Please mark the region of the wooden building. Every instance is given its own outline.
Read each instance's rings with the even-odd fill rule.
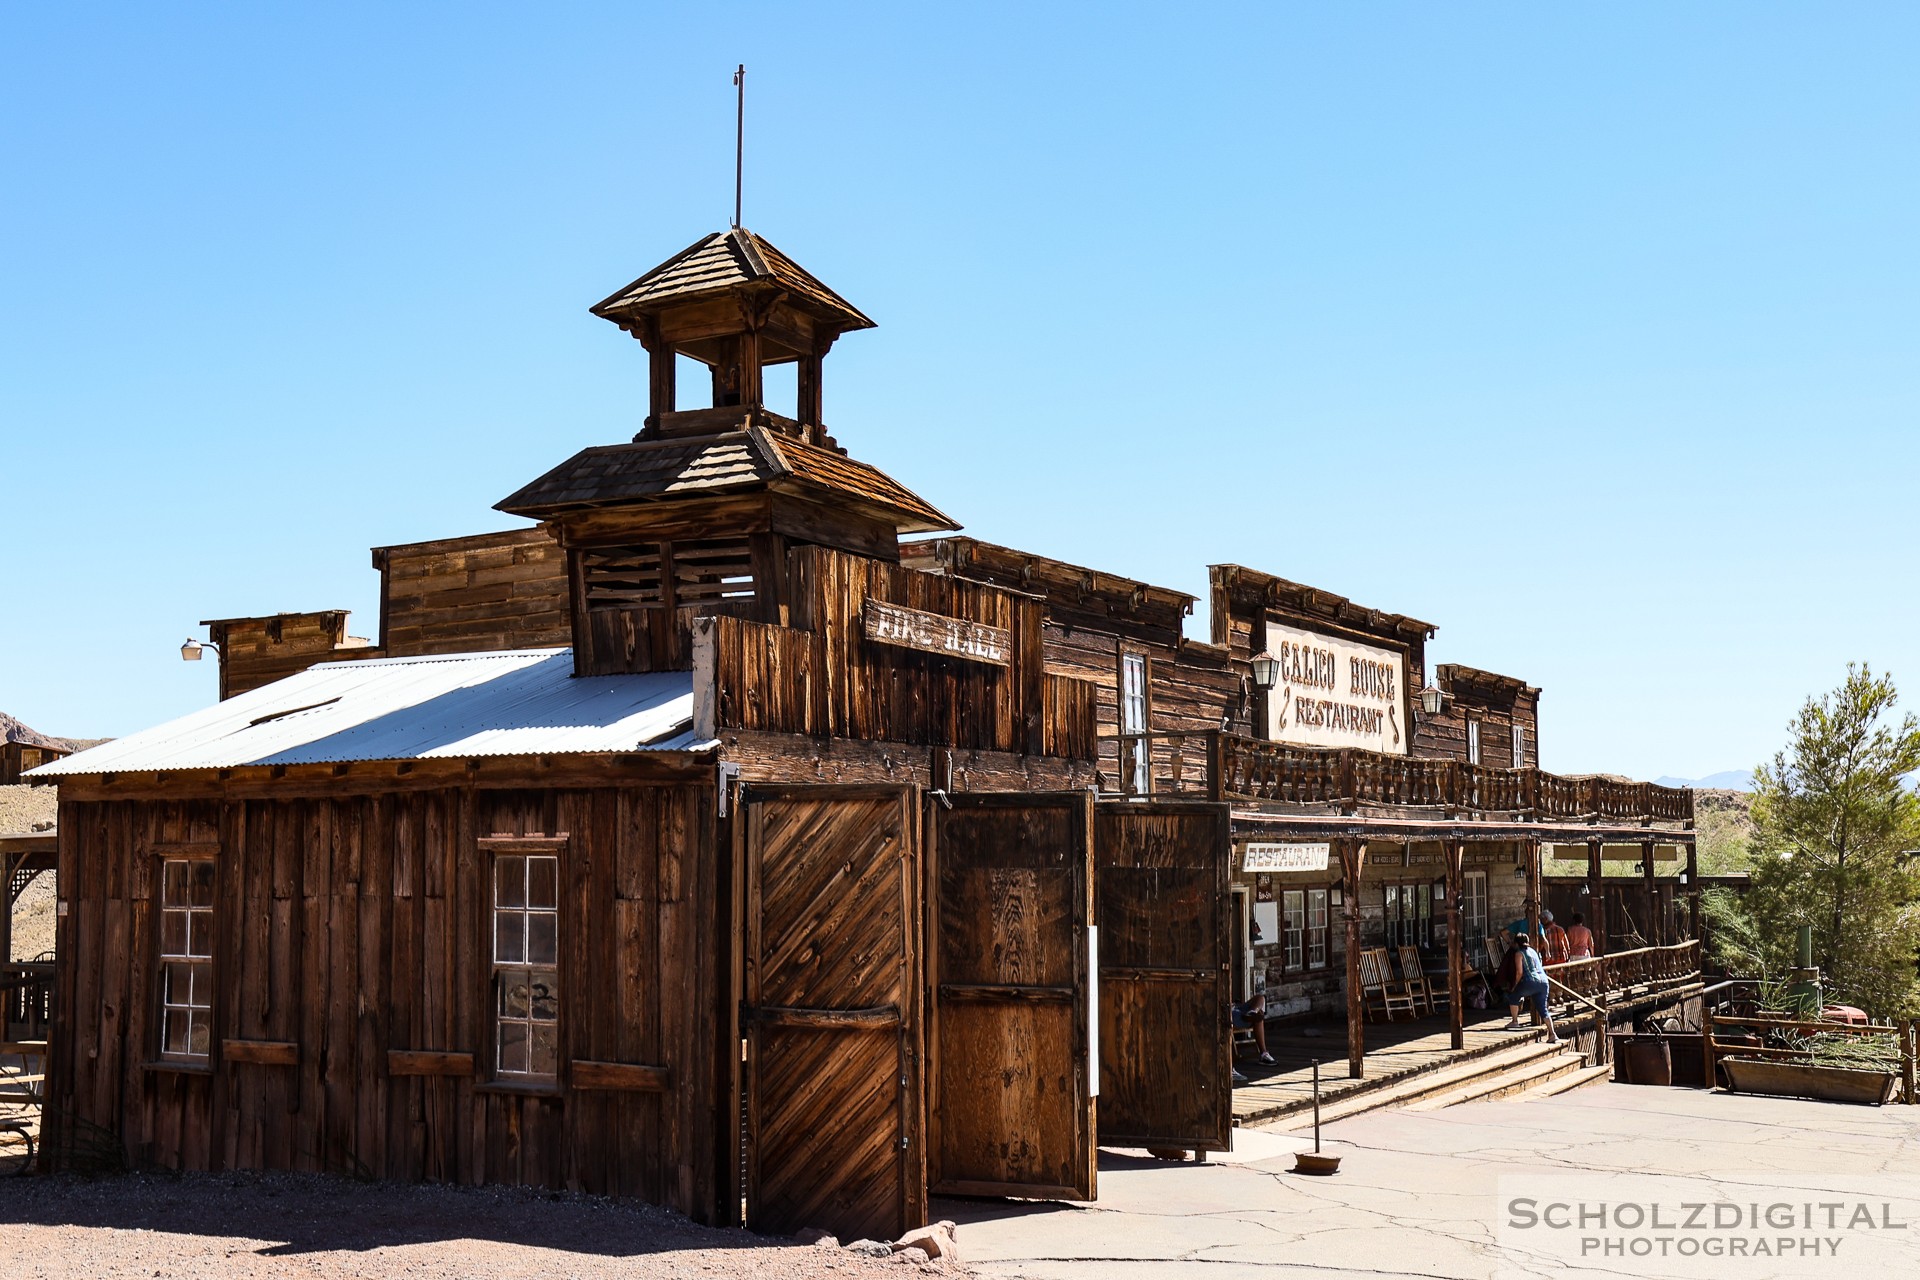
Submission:
[[[1450,948],[1455,1014],[1475,885],[1491,921],[1536,909],[1541,842],[1659,838],[1689,846],[1687,793],[1555,778],[1532,755],[1464,759],[1449,725],[1479,724],[1482,746],[1536,734],[1537,689],[1459,667],[1441,673],[1450,705],[1428,724],[1415,711],[1429,625],[1243,568],[1213,570],[1211,643],[1182,636],[1192,596],[952,535],[952,518],[836,443],[823,422],[823,360],[839,337],[872,321],[762,238],[740,228],[705,238],[594,307],[647,351],[650,402],[632,441],[588,447],[498,504],[537,528],[375,550],[382,581],[379,642],[353,643],[338,612],[221,620],[221,703],[38,771],[60,785],[60,939],[46,1160],[73,1150],[61,1128],[112,1131],[133,1159],[165,1167],[354,1169],[385,1177],[520,1182],[638,1196],[713,1221],[879,1235],[923,1220],[929,1192],[1092,1199],[1096,1143],[1220,1150],[1232,1141],[1226,1002],[1261,989],[1284,1008],[1355,1006],[1360,944],[1377,930]],[[764,368],[798,365],[795,414],[765,405]],[[704,403],[682,407],[681,359],[706,366]],[[1260,685],[1269,653],[1286,679]]]

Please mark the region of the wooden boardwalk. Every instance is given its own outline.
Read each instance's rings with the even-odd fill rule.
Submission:
[[[1272,1066],[1262,1066],[1250,1058],[1239,1058],[1235,1064],[1251,1083],[1233,1088],[1233,1104],[1235,1125],[1259,1125],[1312,1107],[1311,1064],[1316,1057],[1321,1061],[1321,1103],[1346,1098],[1535,1039],[1539,1031],[1504,1032],[1505,1014],[1486,1015],[1466,1028],[1464,1049],[1454,1051],[1445,1014],[1395,1023],[1367,1023],[1364,1079],[1355,1080],[1348,1077],[1345,1022],[1331,1021],[1269,1028],[1268,1047],[1278,1061]]]

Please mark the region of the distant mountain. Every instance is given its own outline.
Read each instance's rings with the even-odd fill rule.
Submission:
[[[1751,770],[1729,770],[1694,779],[1664,776],[1655,780],[1657,785],[1673,787],[1688,787],[1696,789],[1712,789],[1751,792]]]

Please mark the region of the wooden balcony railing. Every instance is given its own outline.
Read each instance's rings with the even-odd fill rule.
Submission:
[[[1148,758],[1146,793],[1168,795],[1194,795],[1354,812],[1358,806],[1433,808],[1452,814],[1506,815],[1537,820],[1693,825],[1692,791],[1598,777],[1567,778],[1536,769],[1505,769],[1453,760],[1386,755],[1358,749],[1320,749],[1280,744],[1215,730],[1118,735],[1119,774],[1115,788],[1129,795],[1140,791],[1133,762],[1143,750]]]
[[[1583,960],[1569,961],[1546,966],[1549,976],[1568,991],[1590,1000],[1600,1000],[1632,991],[1676,985],[1697,978],[1700,972],[1700,944],[1697,939],[1670,945],[1640,948]]]

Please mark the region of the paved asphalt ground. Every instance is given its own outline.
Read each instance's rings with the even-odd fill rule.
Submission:
[[[1292,1174],[1292,1152],[1311,1147],[1310,1136],[1241,1129],[1234,1152],[1205,1165],[1160,1163],[1139,1152],[1102,1152],[1097,1206],[938,1202],[935,1216],[955,1219],[965,1264],[986,1276],[1111,1280],[1307,1276],[1319,1277],[1722,1276],[1751,1280],[1773,1275],[1920,1276],[1920,1107],[1866,1107],[1603,1083],[1551,1098],[1491,1101],[1429,1112],[1374,1112],[1328,1126],[1325,1149],[1343,1156],[1343,1170],[1331,1179]],[[1578,1230],[1500,1230],[1521,1220],[1512,1200],[1521,1195],[1573,1203],[1664,1206],[1668,1224],[1699,1218],[1687,1231],[1633,1222],[1609,1234],[1627,1248],[1667,1249],[1667,1256],[1582,1254]],[[1853,1231],[1776,1230],[1777,1221],[1710,1231],[1713,1213],[1734,1214],[1736,1204],[1843,1203]],[[1868,1229],[1851,1216],[1866,1201],[1882,1226]],[[1807,1240],[1837,1239],[1841,1245],[1809,1256]],[[1768,1240],[1764,1256],[1734,1255]]]

